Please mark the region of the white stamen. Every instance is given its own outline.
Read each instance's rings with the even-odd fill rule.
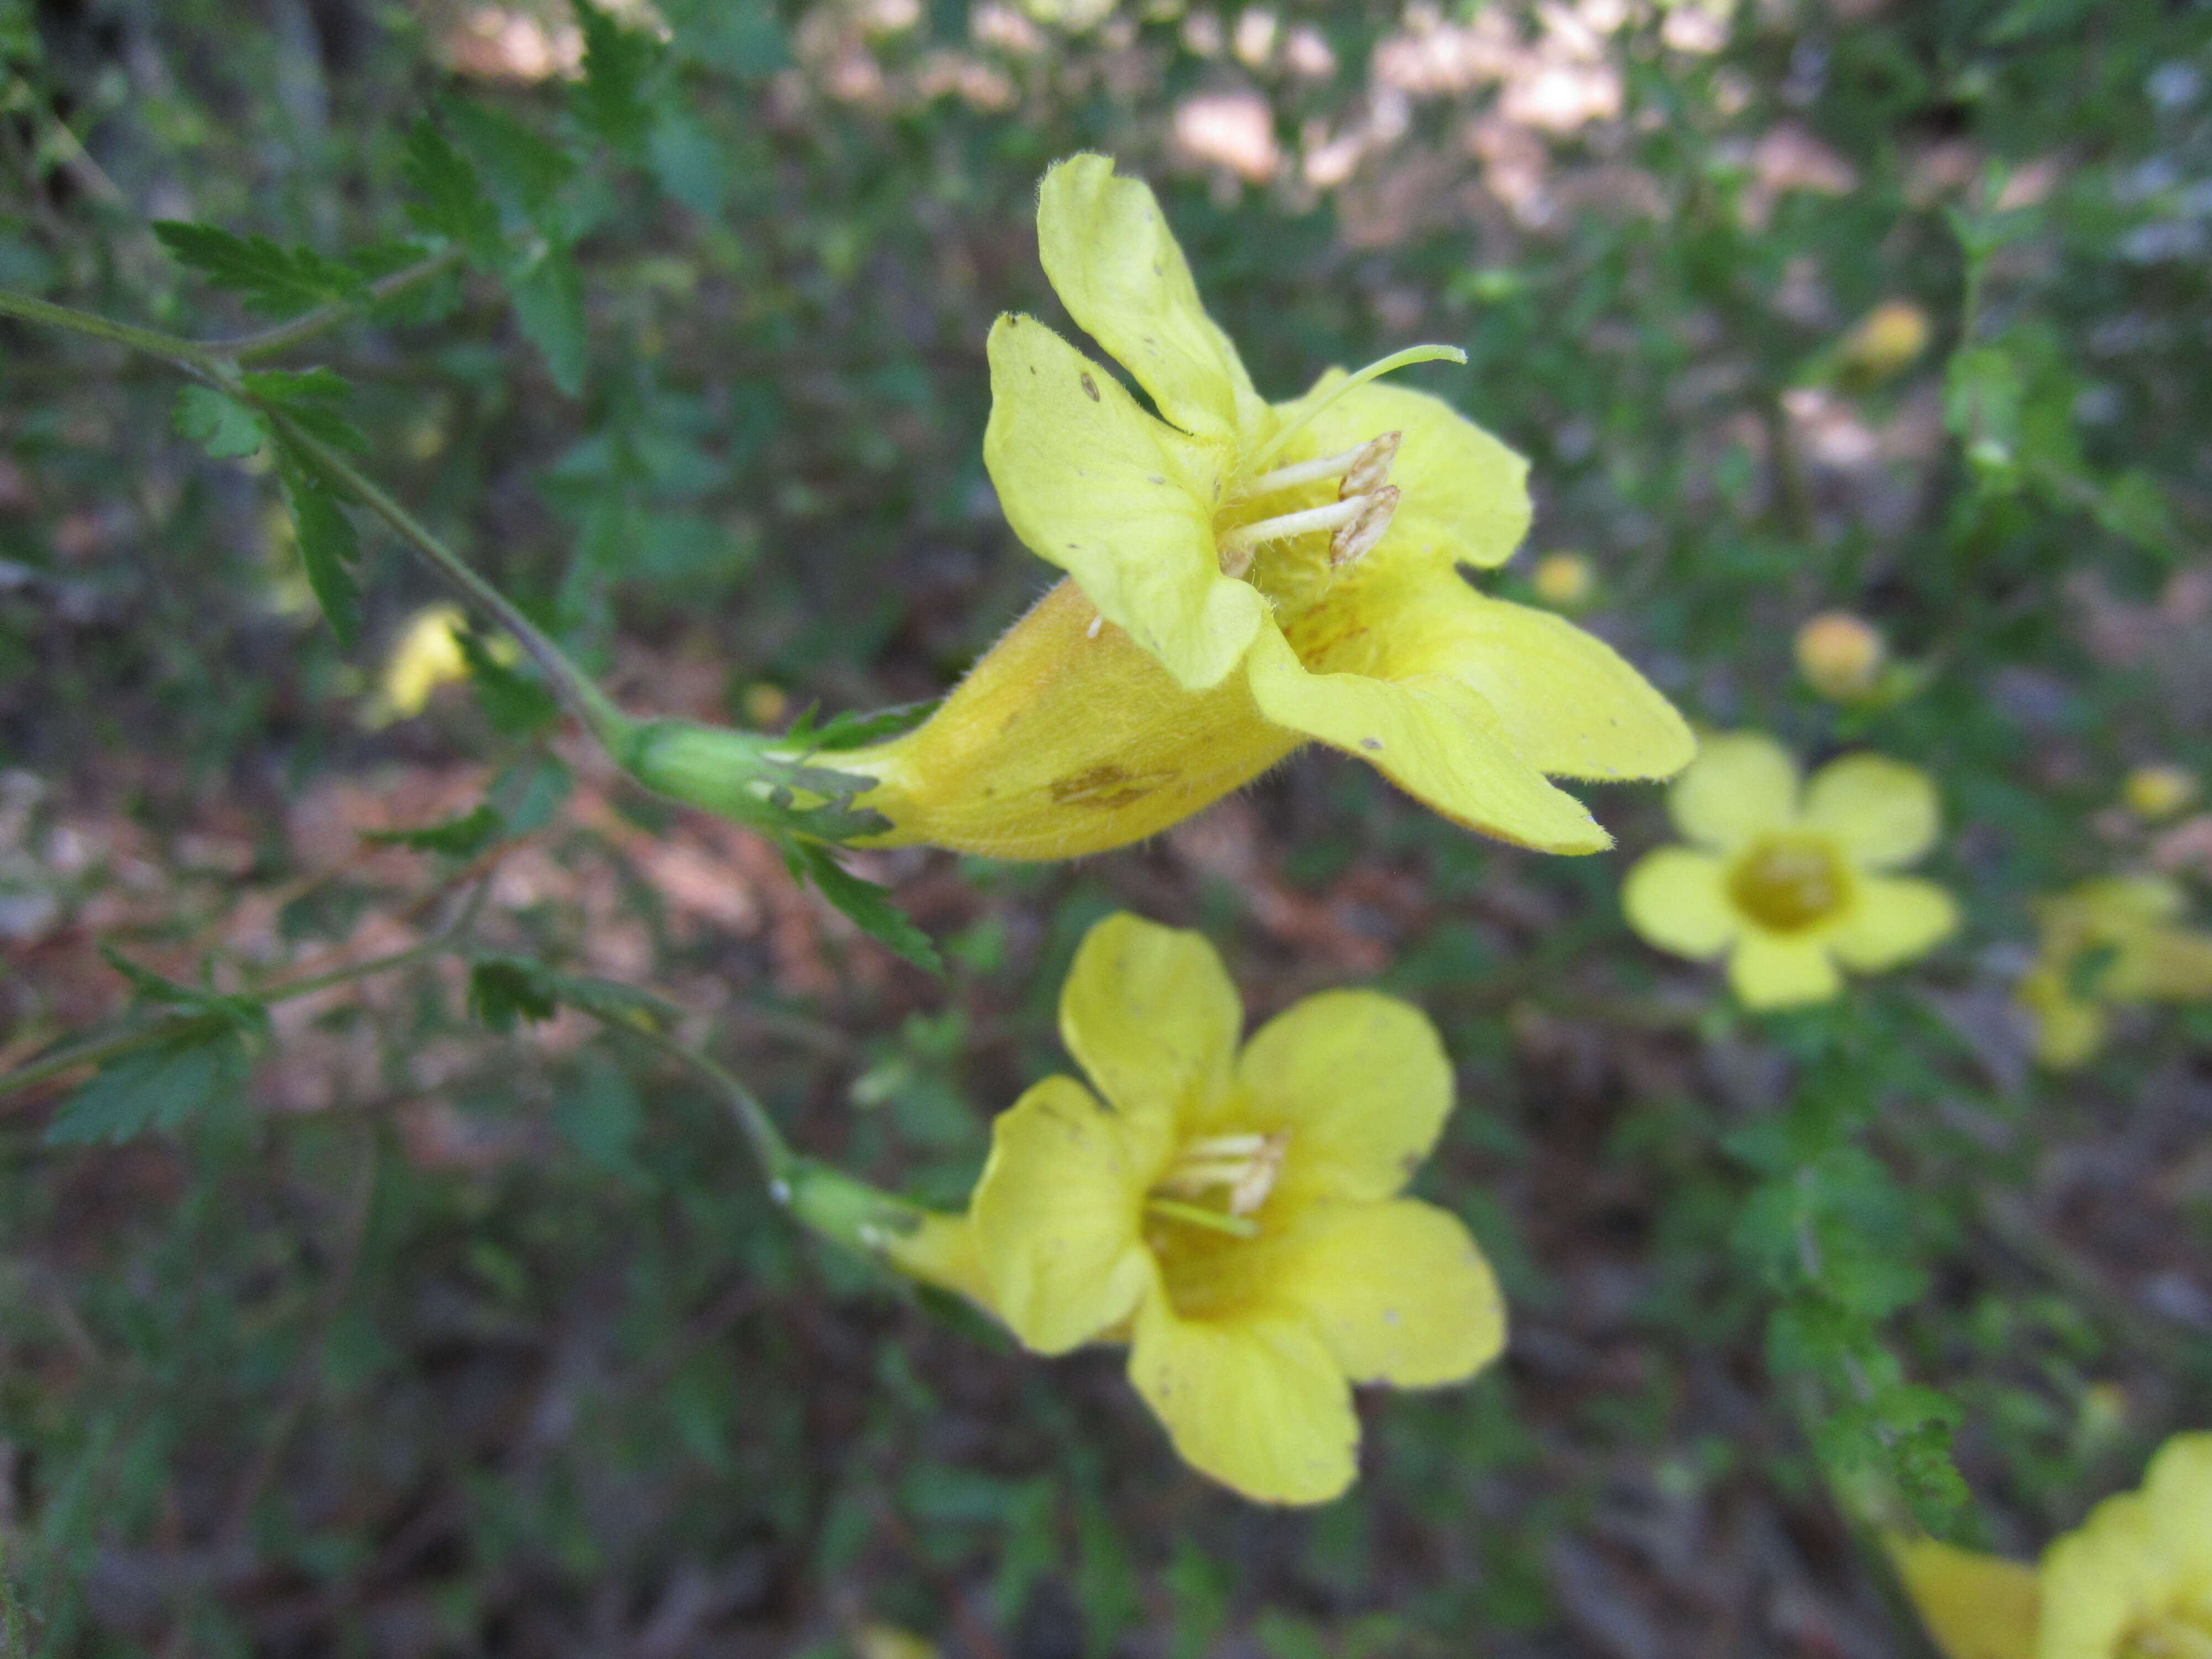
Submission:
[[[1340,495],[1359,493],[1384,481],[1401,434],[1393,431],[1338,453],[1289,465],[1245,480],[1233,487],[1231,499],[1246,499],[1324,479],[1343,477],[1348,480]],[[1359,477],[1365,481],[1354,485],[1349,480]],[[1373,465],[1379,450],[1380,468]]]
[[[1103,613],[1095,613],[1085,630],[1086,638],[1095,640],[1099,636],[1103,623]]]
[[[1356,496],[1340,501],[1261,520],[1225,532],[1217,538],[1218,556],[1222,571],[1233,577],[1243,575],[1249,568],[1257,549],[1264,544],[1315,531],[1332,530],[1357,522],[1376,497]],[[1394,504],[1396,491],[1389,490]]]
[[[1395,486],[1385,486],[1369,495],[1351,497],[1340,506],[1357,501],[1364,503],[1359,514],[1342,526],[1331,539],[1330,562],[1333,568],[1357,562],[1373,548],[1387,531],[1401,495]]]

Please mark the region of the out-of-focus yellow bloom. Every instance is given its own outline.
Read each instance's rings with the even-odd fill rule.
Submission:
[[[1430,1022],[1413,1006],[1369,991],[1327,992],[1296,1004],[1238,1048],[1243,1010],[1218,957],[1202,938],[1118,915],[1097,924],[1082,944],[1060,1000],[1061,1036],[1102,1096],[1066,1075],[1040,1082],[995,1121],[992,1151],[963,1223],[942,1218],[889,1247],[898,1265],[975,1297],[1031,1349],[1054,1355],[1097,1340],[1130,1341],[1130,1377],[1188,1463],[1250,1498],[1276,1504],[1316,1504],[1339,1495],[1354,1478],[1358,1425],[1349,1391],[1355,1382],[1426,1387],[1464,1380],[1495,1357],[1504,1343],[1504,1313],[1491,1270],[1461,1222],[1443,1210],[1398,1195],[1437,1138],[1451,1104],[1452,1073]]]
[[[1862,319],[1841,342],[1835,356],[1836,378],[1849,390],[1868,390],[1891,379],[1915,363],[1928,347],[1932,331],[1929,316],[1920,307],[1908,301],[1890,301],[1881,305]]]
[[[938,1645],[924,1638],[897,1626],[872,1620],[860,1626],[853,1634],[853,1644],[857,1659],[939,1659],[940,1650]]]
[[[889,744],[840,756],[839,768],[882,780],[862,803],[891,820],[890,843],[922,841],[1002,857],[1060,858],[1105,849],[1152,834],[1255,776],[1305,741],[1319,740],[1373,764],[1419,799],[1470,828],[1547,851],[1587,854],[1610,842],[1581,804],[1546,780],[1663,778],[1686,764],[1695,746],[1678,714],[1607,646],[1553,616],[1477,594],[1455,567],[1496,567],[1512,553],[1529,522],[1524,461],[1437,398],[1373,383],[1392,367],[1456,352],[1415,347],[1350,375],[1331,369],[1302,398],[1272,406],[1255,392],[1231,343],[1201,308],[1190,273],[1150,189],[1088,154],[1053,167],[1040,191],[1039,245],[1048,274],[1074,319],[1140,383],[1162,418],[1147,412],[1115,376],[1030,317],[1002,316],[988,340],[994,396],[984,457],[1011,526],[1031,550],[1069,576],[971,672],[932,720]]]
[[[1802,788],[1795,760],[1771,738],[1747,732],[1711,738],[1669,794],[1670,815],[1692,847],[1663,847],[1648,854],[1632,869],[1624,890],[1624,905],[1635,931],[1657,947],[1698,960],[1728,953],[1729,981],[1747,1006],[1771,1007],[1830,1000],[1842,987],[1838,964],[1861,972],[1882,971],[1926,952],[1956,929],[1959,914],[1948,891],[1929,881],[1888,874],[1923,857],[1937,838],[1941,811],[1933,782],[1919,769],[1867,753],[1846,756],[1821,769]]]
[[[2186,769],[2173,764],[2154,764],[2133,768],[2123,783],[2123,799],[2129,810],[2148,822],[2158,822],[2177,812],[2194,798],[2198,787],[2196,777]]]
[[[1881,634],[1863,617],[1844,610],[1817,613],[1801,626],[1795,638],[1795,655],[1802,677],[1820,695],[1833,702],[1848,702],[1864,698],[1877,687],[1888,655]]]
[[[1594,594],[1596,583],[1595,574],[1588,557],[1577,552],[1561,551],[1545,555],[1535,562],[1531,573],[1531,583],[1536,596],[1547,605],[1563,611],[1576,611],[1589,602]]]
[[[2172,1437],[2153,1460],[2142,1489],[2107,1499],[2094,1509],[2081,1527],[2051,1543],[2037,1568],[1923,1540],[1890,1537],[1887,1541],[1909,1594],[1947,1659],[2198,1659],[2212,1651],[2212,1433],[2194,1432]]]
[[[2087,1061],[2101,1046],[2108,1027],[2108,1006],[2162,1000],[2186,1001],[2212,998],[2212,933],[2178,925],[2188,905],[2179,886],[2160,877],[2126,876],[2099,878],[2037,903],[2041,943],[2037,959],[2017,988],[2017,1000],[2036,1021],[2036,1057],[2046,1066],[2065,1069]]]
[[[756,681],[745,686],[741,696],[741,705],[746,718],[757,728],[769,728],[779,725],[789,710],[789,696],[783,689],[769,681]]]
[[[380,676],[377,690],[362,715],[365,723],[380,727],[420,714],[440,686],[467,679],[469,671],[454,632],[466,626],[465,615],[456,605],[440,603],[423,607],[409,618],[401,629]]]

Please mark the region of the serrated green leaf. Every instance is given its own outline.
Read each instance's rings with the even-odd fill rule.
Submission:
[[[469,811],[436,823],[410,830],[363,832],[362,839],[374,844],[394,845],[460,858],[471,857],[500,837],[506,827],[504,816],[487,801]]]
[[[581,275],[566,249],[550,247],[525,270],[507,275],[507,287],[521,331],[540,351],[555,386],[572,398],[581,393],[588,365],[588,337]]]
[[[238,459],[258,452],[268,439],[256,412],[237,400],[211,387],[192,385],[181,389],[173,415],[173,424],[179,435],[201,444],[211,458],[221,459]]]
[[[500,733],[514,738],[531,735],[553,724],[561,714],[558,702],[549,690],[496,659],[481,637],[471,631],[456,629],[454,637],[469,669],[472,684],[487,717]]]
[[[360,550],[356,530],[335,496],[325,487],[310,459],[281,441],[276,447],[279,475],[290,511],[301,559],[313,592],[340,644],[349,648],[360,639],[361,618],[359,591],[352,569]]]
[[[559,999],[543,965],[533,960],[513,956],[483,957],[471,963],[467,994],[469,1013],[495,1032],[510,1032],[520,1021],[538,1023],[550,1019],[558,1012]]]
[[[401,165],[402,176],[413,194],[404,205],[410,222],[426,234],[443,238],[465,249],[479,262],[490,263],[500,252],[501,228],[498,209],[481,185],[474,167],[428,117],[419,119],[408,135]]]
[[[502,112],[476,102],[462,100],[446,105],[441,112],[459,149],[473,162],[491,194],[522,218],[548,232],[554,230],[558,194],[577,171],[577,162],[567,153]]]
[[[842,867],[828,848],[814,842],[800,842],[786,851],[786,860],[795,878],[811,880],[823,896],[865,933],[896,954],[932,974],[942,974],[942,962],[932,941],[891,901],[886,890],[856,876]]]
[[[653,112],[646,86],[660,54],[659,44],[650,34],[628,27],[587,0],[572,0],[584,41],[583,76],[571,90],[571,103],[581,125],[616,149],[634,153],[653,125]]]
[[[177,1018],[161,1040],[105,1067],[62,1103],[44,1133],[46,1144],[58,1146],[123,1142],[150,1129],[175,1130],[223,1096],[239,1091],[249,1071],[247,1050],[238,1024],[217,1013]]]
[[[343,262],[330,259],[302,246],[286,247],[260,234],[240,237],[211,226],[161,220],[152,226],[157,238],[179,263],[198,270],[214,286],[239,294],[248,308],[270,316],[294,313],[335,301],[357,298],[367,280],[360,270]]]

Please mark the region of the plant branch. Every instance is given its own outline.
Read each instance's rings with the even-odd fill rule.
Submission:
[[[0,313],[80,334],[159,357],[198,374],[222,380],[222,360],[216,351],[183,337],[111,320],[100,316],[0,289]]]
[[[441,573],[465,599],[494,618],[531,656],[568,709],[619,763],[626,763],[638,726],[525,615],[387,493],[331,447],[311,435],[279,410],[264,410],[288,441],[308,457],[345,494],[375,515]]]

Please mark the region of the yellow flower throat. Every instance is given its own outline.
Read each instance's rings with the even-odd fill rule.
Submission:
[[[1280,1174],[1289,1143],[1288,1130],[1271,1133],[1245,1133],[1200,1137],[1187,1142],[1146,1198],[1146,1210],[1164,1219],[1243,1238],[1256,1235],[1260,1226],[1254,1216],[1265,1203]],[[1195,1201],[1218,1192],[1223,1198],[1219,1206]]]
[[[1848,894],[1848,873],[1825,841],[1806,836],[1775,836],[1758,842],[1736,862],[1729,876],[1729,892],[1736,907],[1762,926],[1776,933],[1795,933],[1828,918],[1842,907]]]

